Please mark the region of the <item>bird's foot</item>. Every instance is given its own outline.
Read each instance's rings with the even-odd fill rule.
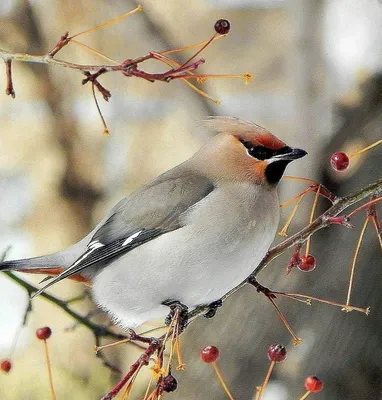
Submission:
[[[177,324],[179,328],[178,329],[179,333],[182,332],[187,325],[188,323],[188,307],[180,302],[178,301],[165,301],[167,302],[163,302],[163,304],[169,307],[170,311],[165,320],[165,325],[170,325],[174,319],[174,316],[176,319],[175,324]]]
[[[223,303],[221,299],[218,300],[213,302],[208,305],[208,310],[204,315],[204,317],[209,319],[214,317],[217,311],[217,309],[223,305]]]
[[[252,277],[249,277],[247,281],[247,282],[253,286],[254,286],[258,293],[263,293],[266,297],[274,299],[276,296],[270,289],[262,285],[258,282],[256,278]]]

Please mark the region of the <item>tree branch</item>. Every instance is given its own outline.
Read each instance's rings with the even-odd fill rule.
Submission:
[[[330,226],[332,223],[330,219],[337,216],[342,212],[349,207],[371,195],[378,193],[382,191],[382,179],[381,179],[361,189],[357,192],[345,197],[338,197],[330,208],[310,224],[289,238],[270,249],[262,260],[247,279],[231,290],[224,295],[220,300],[224,301],[230,296],[246,284],[248,283],[248,279],[255,278],[270,262],[295,245],[304,243],[312,234],[323,228]],[[200,306],[189,313],[189,319],[192,320],[207,312],[210,306]]]
[[[67,302],[59,299],[49,293],[43,292],[40,296],[59,307],[76,321],[91,330],[96,337],[110,337],[119,340],[127,338],[127,335],[118,334],[106,328],[105,326],[96,324],[90,321],[88,317],[80,315],[69,307]],[[12,280],[24,288],[25,288],[29,296],[34,293],[38,291],[39,289],[24,280],[13,273],[7,271],[3,273]]]

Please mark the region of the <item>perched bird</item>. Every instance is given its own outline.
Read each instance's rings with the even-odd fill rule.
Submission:
[[[114,206],[94,230],[78,243],[67,249],[50,255],[0,263],[0,270],[9,270],[56,275],[38,293],[63,279],[68,278],[91,282],[93,298],[99,306],[110,314],[114,321],[126,328],[133,328],[149,320],[166,316],[170,310],[165,304],[176,300],[190,308],[212,303],[245,279],[264,257],[274,238],[279,220],[279,202],[276,188],[288,163],[307,154],[304,150],[290,147],[262,127],[252,123],[229,117],[211,117],[205,124],[218,133],[190,159],[161,175]]]

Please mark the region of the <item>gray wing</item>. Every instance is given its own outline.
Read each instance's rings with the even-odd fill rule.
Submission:
[[[85,252],[66,270],[52,280],[34,295],[35,296],[54,284],[80,272],[84,269],[119,256],[161,235],[181,227],[182,221],[181,217],[188,209],[208,195],[214,188],[213,182],[207,178],[186,169],[181,165],[156,178],[155,180],[138,191],[120,201],[111,211],[107,219],[98,226]]]

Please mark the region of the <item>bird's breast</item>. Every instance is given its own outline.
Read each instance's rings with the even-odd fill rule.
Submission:
[[[275,236],[279,218],[279,206],[276,192],[243,186],[218,188],[192,208],[184,217],[182,227],[159,237],[138,247],[118,259],[102,271],[96,279],[95,292],[100,304],[107,302],[106,308],[112,309],[110,298],[114,302],[119,301],[115,309],[135,307],[142,311],[144,302],[147,309],[168,299],[178,300],[191,307],[215,301],[246,278],[261,260],[269,248]]]

